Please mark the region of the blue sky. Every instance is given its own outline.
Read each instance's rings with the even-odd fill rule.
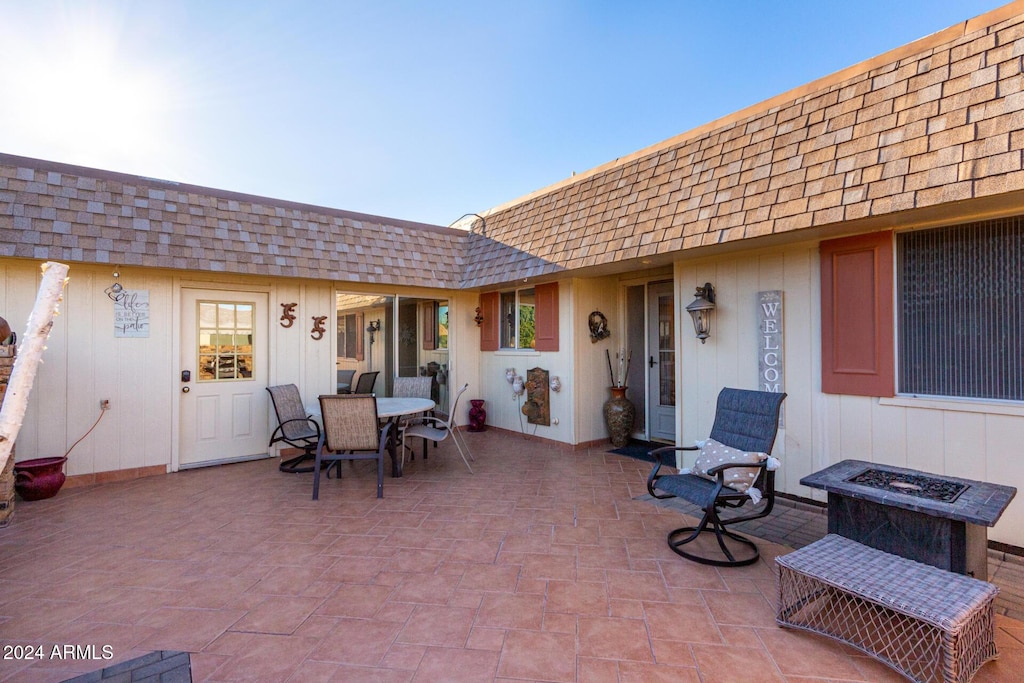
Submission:
[[[349,210],[445,225],[627,154],[1002,5],[998,0],[810,0],[712,2],[511,0],[507,2],[176,0],[0,0],[0,152],[64,162]]]

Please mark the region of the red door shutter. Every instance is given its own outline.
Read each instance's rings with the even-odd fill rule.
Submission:
[[[432,302],[423,306],[422,350],[437,350],[438,305],[437,302]]]
[[[495,351],[499,350],[500,310],[499,292],[488,292],[480,294],[480,313],[483,319],[481,324],[480,351]]]
[[[893,236],[891,230],[822,242],[820,246],[821,264],[822,356],[822,391],[826,393],[875,396],[893,396],[895,381],[893,303]]]
[[[558,282],[536,285],[534,289],[535,295],[535,351],[558,351],[559,345],[558,310]]]

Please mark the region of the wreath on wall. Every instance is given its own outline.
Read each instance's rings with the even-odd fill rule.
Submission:
[[[588,322],[592,344],[611,336],[610,335],[607,318],[599,311],[595,310],[589,315]]]

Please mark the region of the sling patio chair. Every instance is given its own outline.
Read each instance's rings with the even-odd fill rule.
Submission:
[[[449,415],[445,421],[438,417],[429,416],[420,418],[420,422],[409,425],[403,428],[401,435],[403,464],[407,438],[422,438],[424,442],[423,449],[424,459],[426,459],[427,441],[440,442],[450,437],[471,474],[473,471],[468,459],[475,460],[464,439],[459,432],[458,426],[455,422],[456,409],[459,399],[468,388],[468,383],[463,385],[455,395]]]
[[[714,423],[709,438],[695,446],[669,446],[655,449],[649,453],[657,461],[646,482],[650,496],[660,499],[677,497],[699,507],[704,512],[698,524],[673,530],[667,536],[668,547],[681,556],[700,563],[718,566],[742,566],[754,563],[759,558],[759,549],[751,540],[727,529],[730,525],[767,516],[772,510],[775,496],[774,479],[779,462],[770,455],[777,434],[781,405],[787,394],[725,388],[719,393]],[[675,466],[674,454],[682,450],[700,450],[693,468],[675,474],[659,472],[664,465]],[[723,557],[714,550],[696,551],[697,542],[705,532],[712,532]],[[722,518],[719,511],[740,509],[750,502],[746,511]],[[665,461],[671,454],[672,462]]]
[[[379,371],[362,372],[357,379],[351,393],[356,394],[372,394]]]
[[[318,501],[321,465],[328,462],[327,475],[329,479],[331,469],[337,469],[337,478],[341,478],[341,461],[370,459],[377,461],[377,498],[383,498],[384,456],[392,423],[387,423],[381,428],[377,412],[376,398],[371,395],[349,394],[329,394],[319,396],[323,426],[323,431],[317,443],[315,455],[313,492],[312,499]]]
[[[340,394],[351,393],[352,381],[356,370],[337,370],[337,388],[336,393]]]
[[[299,466],[302,462],[314,458],[314,452],[321,433],[320,427],[305,410],[298,387],[294,384],[267,387],[278,421],[278,425],[272,434],[268,447],[280,442],[295,448],[302,449],[303,453],[296,457],[283,461],[278,465],[281,471],[294,473],[314,471],[312,466]]]
[[[406,397],[430,399],[433,380],[430,376],[418,376],[414,377],[394,377],[392,396],[397,397]],[[400,431],[409,425],[423,422],[419,414],[402,418],[399,427]],[[414,452],[410,448],[410,459],[414,459]],[[426,457],[426,449],[424,449],[424,457]],[[429,415],[433,416],[432,410]]]

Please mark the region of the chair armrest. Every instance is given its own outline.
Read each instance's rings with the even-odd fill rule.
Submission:
[[[665,461],[665,456],[669,453],[674,453],[678,451],[697,450],[697,446],[665,446],[650,451],[648,454],[656,459],[654,466],[647,479],[647,486],[649,494],[655,498],[666,498],[673,497],[669,494],[659,494],[655,492],[657,481],[663,475],[659,473],[660,467],[669,465]],[[675,466],[673,461],[672,466]]]
[[[318,436],[320,433],[320,425],[310,416],[304,418],[296,418],[282,422],[279,426],[283,428],[284,425],[295,422],[304,422],[313,426],[314,429]]]
[[[421,416],[418,415],[414,416],[409,416],[415,418],[419,424],[424,424],[430,422],[437,423],[438,425],[445,426],[447,425],[447,421],[435,417],[427,416]],[[404,429],[404,425],[402,428]]]

